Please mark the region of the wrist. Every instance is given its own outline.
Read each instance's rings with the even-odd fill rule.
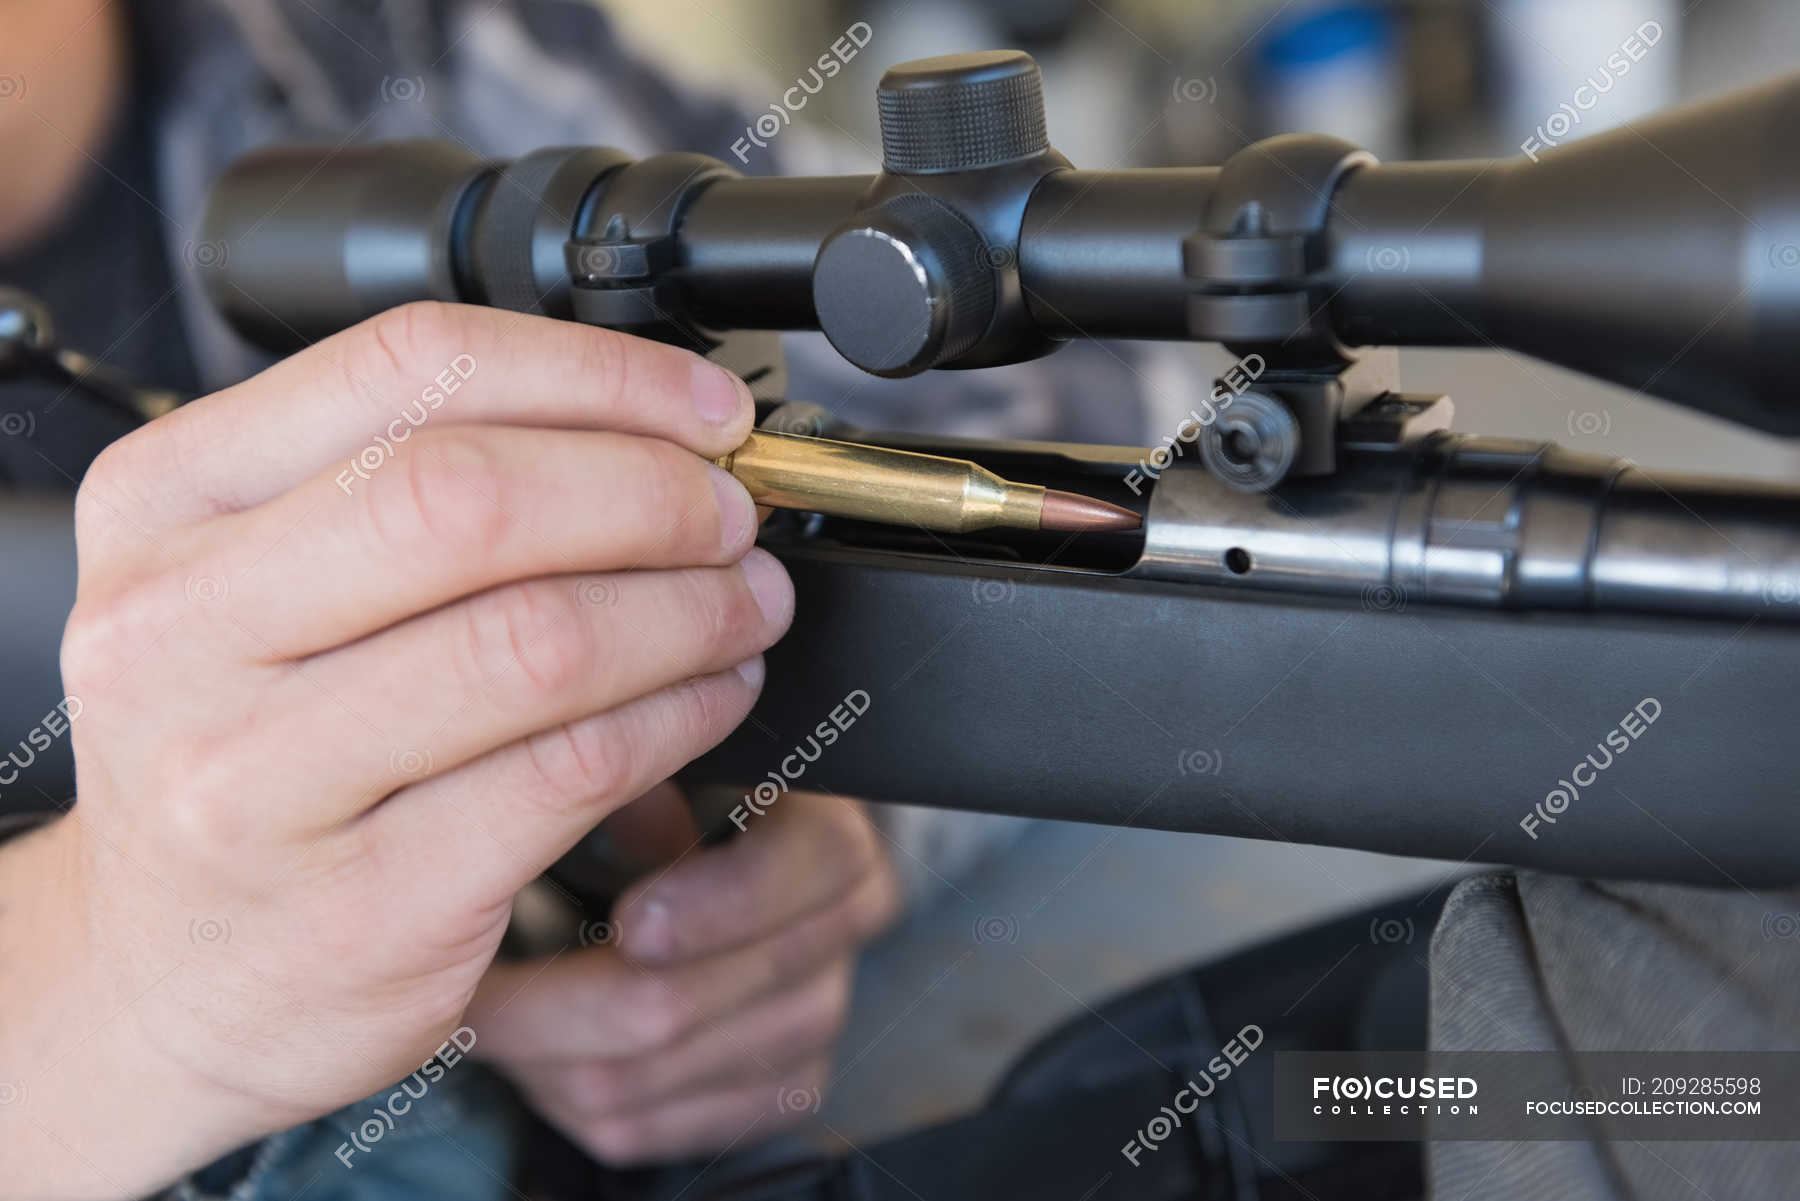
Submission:
[[[9,1168],[0,1178],[0,1198],[131,1198],[145,1195],[264,1132],[244,1103],[166,1059],[136,1021],[133,1006],[149,989],[134,997],[104,960],[106,940],[93,938],[88,887],[96,869],[136,870],[89,855],[78,818],[70,814],[0,846],[0,1103],[0,1158]],[[179,955],[169,955],[169,971],[179,971]]]

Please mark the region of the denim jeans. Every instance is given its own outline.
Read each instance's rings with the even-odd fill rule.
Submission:
[[[484,1065],[469,1060],[455,1065],[415,1099],[406,1095],[406,1109],[386,1124],[375,1113],[391,1110],[392,1087],[310,1123],[278,1133],[217,1162],[165,1193],[171,1201],[412,1201],[509,1201],[517,1195],[512,1185],[524,1116],[510,1088]]]

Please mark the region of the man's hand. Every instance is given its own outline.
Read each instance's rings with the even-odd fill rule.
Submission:
[[[96,461],[76,501],[80,589],[62,649],[65,686],[83,705],[73,735],[80,801],[70,816],[0,851],[0,1070],[14,1103],[0,1110],[0,1195],[139,1195],[239,1144],[330,1110],[414,1072],[458,1025],[505,929],[514,895],[601,819],[718,741],[745,716],[761,683],[761,655],[791,619],[792,587],[772,557],[753,550],[754,508],[742,487],[707,461],[743,440],[753,417],[743,384],[687,352],[593,328],[477,308],[414,304],[366,323],[126,437]],[[693,946],[684,925],[671,955]]]
[[[493,965],[465,1017],[477,1036],[475,1054],[487,1057],[513,1078],[545,1118],[604,1162],[620,1165],[707,1151],[762,1138],[815,1112],[828,1076],[829,1055],[847,1012],[853,955],[897,910],[897,884],[880,837],[858,805],[837,798],[796,792],[751,822],[743,835],[724,846],[682,853],[671,867],[634,887],[616,906],[610,944],[570,950],[546,960]],[[654,805],[663,819],[689,825],[677,843],[693,847],[691,823],[680,796],[667,786],[633,804],[631,811]]]

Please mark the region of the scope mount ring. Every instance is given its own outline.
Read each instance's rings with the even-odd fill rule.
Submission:
[[[1226,160],[1205,206],[1199,228],[1182,241],[1183,273],[1193,282],[1187,308],[1188,333],[1198,340],[1280,346],[1284,360],[1318,366],[1348,363],[1357,358],[1319,318],[1313,278],[1326,257],[1321,246],[1337,185],[1349,171],[1379,163],[1373,154],[1341,139],[1318,135],[1282,135],[1247,146]]]

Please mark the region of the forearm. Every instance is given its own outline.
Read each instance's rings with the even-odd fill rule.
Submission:
[[[145,1195],[259,1132],[243,1104],[234,1105],[228,1092],[186,1075],[159,1054],[137,1024],[133,997],[117,995],[100,958],[110,946],[106,931],[92,929],[81,902],[84,874],[100,868],[135,871],[117,852],[101,850],[105,860],[89,859],[75,817],[66,817],[0,845],[0,1165],[0,1199],[127,1198]]]

